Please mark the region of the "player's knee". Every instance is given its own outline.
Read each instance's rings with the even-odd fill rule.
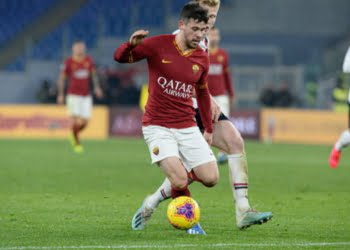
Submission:
[[[175,178],[173,180],[171,184],[172,184],[172,188],[173,187],[176,189],[181,189],[185,188],[188,184],[188,180],[187,176],[183,175],[185,176],[178,176]]]
[[[217,173],[212,173],[212,174],[205,177],[206,178],[202,180],[203,185],[205,185],[207,187],[213,187],[218,183],[219,179],[219,174]]]
[[[84,125],[85,125],[85,120],[81,118],[77,118],[75,121],[76,124],[81,126]]]
[[[213,187],[218,183],[218,179],[211,178],[213,179],[209,179],[205,181],[203,181],[203,185],[205,185],[207,187]]]
[[[225,143],[227,147],[227,152],[230,154],[238,153],[242,153],[244,150],[244,141],[242,137],[239,133],[227,133],[225,137],[224,138]]]

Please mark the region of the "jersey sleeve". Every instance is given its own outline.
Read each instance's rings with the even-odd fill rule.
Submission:
[[[211,110],[210,95],[208,87],[208,77],[209,61],[207,61],[207,66],[205,71],[203,72],[199,82],[197,83],[195,87],[197,98],[198,106],[201,118],[206,132],[211,133],[213,132],[213,128],[211,116]]]
[[[119,62],[122,63],[131,63],[136,62],[149,57],[152,55],[153,43],[153,39],[151,38],[145,38],[140,44],[136,46],[132,46],[129,42],[124,43],[115,50],[114,55],[114,60]]]
[[[350,73],[350,47],[349,47],[346,53],[343,63],[343,72],[346,73]]]

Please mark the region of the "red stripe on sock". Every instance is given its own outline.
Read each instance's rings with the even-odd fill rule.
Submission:
[[[168,198],[163,188],[160,192],[161,194],[164,199]]]
[[[248,186],[248,183],[235,183],[232,185],[237,186]]]

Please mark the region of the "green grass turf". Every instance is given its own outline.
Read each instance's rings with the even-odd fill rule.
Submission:
[[[140,139],[114,139],[103,141],[84,141],[86,152],[81,155],[74,154],[67,141],[23,140],[6,140],[0,139],[0,250],[23,246],[33,246],[25,249],[33,249],[43,246],[53,249],[60,247],[67,248],[77,246],[90,249],[97,248],[109,248],[188,249],[332,249],[350,249],[350,178],[349,153],[345,149],[339,169],[333,170],[326,165],[330,147],[280,144],[268,145],[250,141],[245,144],[248,157],[250,181],[250,201],[255,208],[262,211],[273,211],[274,219],[266,224],[252,227],[242,231],[235,227],[232,193],[228,180],[227,165],[220,166],[221,179],[218,185],[210,190],[196,183],[191,186],[192,195],[200,204],[202,213],[201,224],[208,234],[207,236],[186,235],[183,231],[172,229],[166,218],[166,207],[169,201],[165,201],[156,212],[144,231],[132,231],[130,225],[131,218],[141,203],[145,195],[156,189],[163,179],[160,170],[150,164],[150,159],[144,142]]]

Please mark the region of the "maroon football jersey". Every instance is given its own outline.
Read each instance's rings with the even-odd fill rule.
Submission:
[[[229,94],[232,98],[234,94],[230,75],[229,68],[229,64],[227,52],[220,48],[214,51],[210,51],[209,56],[210,63],[209,70],[208,78],[209,88],[210,93],[212,96],[225,95]]]
[[[64,63],[62,70],[69,79],[68,87],[67,92],[69,94],[73,94],[82,96],[86,96],[90,94],[90,84],[91,74],[95,67],[93,60],[87,55],[83,60],[79,61],[74,60],[72,57],[67,58]]]
[[[209,92],[207,86],[207,77],[209,66],[208,54],[198,47],[185,55],[178,47],[175,40],[175,35],[161,35],[144,39],[140,45],[133,47],[128,43],[121,45],[115,52],[114,59],[120,62],[127,62],[132,63],[146,58],[148,63],[149,75],[149,95],[143,118],[143,125],[157,125],[169,128],[184,128],[196,126],[194,119],[195,114],[192,100],[193,90],[196,89],[198,103],[205,127],[208,132],[212,132],[212,127],[210,109],[210,101]]]

